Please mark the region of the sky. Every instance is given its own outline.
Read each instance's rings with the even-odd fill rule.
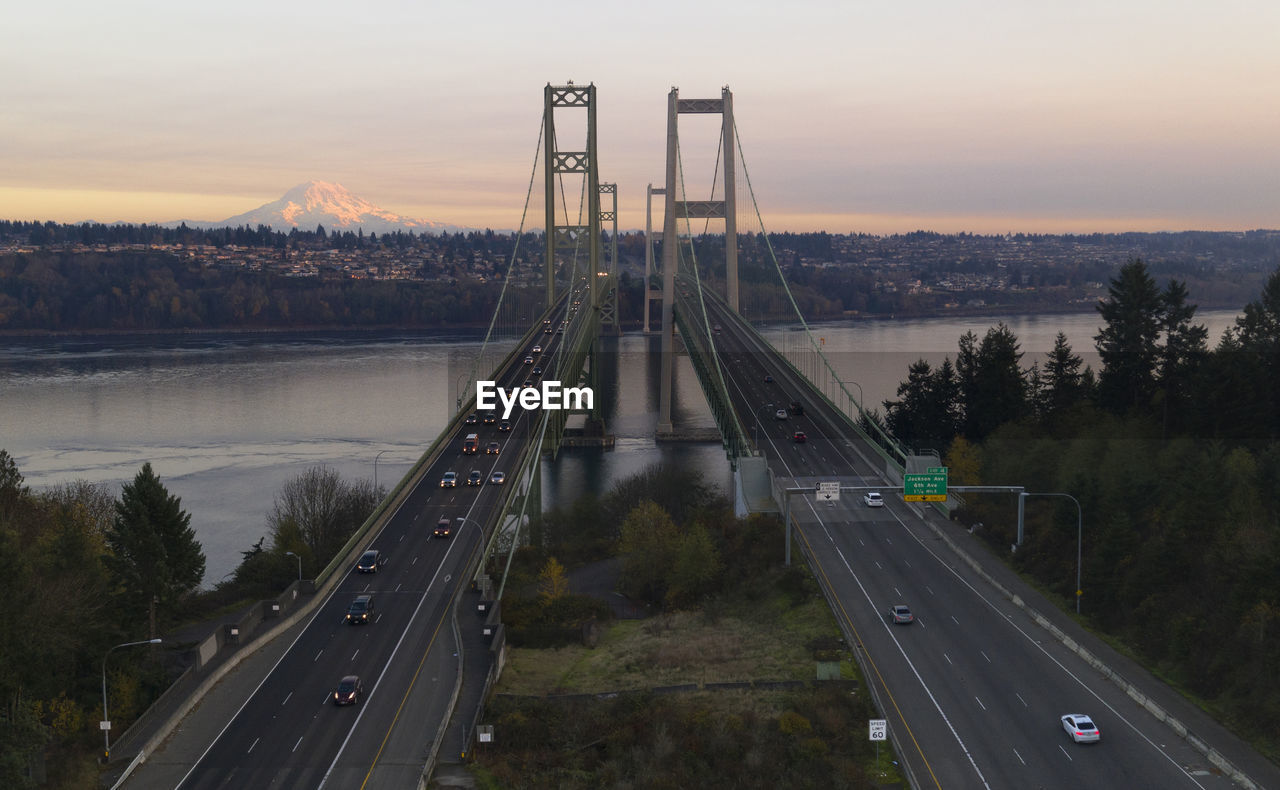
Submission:
[[[597,85],[600,178],[617,183],[620,227],[643,227],[646,185],[663,186],[667,92],[678,86],[681,98],[716,98],[729,85],[753,206],[766,230],[896,233],[921,229],[976,233],[1280,229],[1280,4],[1270,0],[1052,0],[1040,3],[993,0],[646,2],[459,2],[383,0],[367,3],[190,0],[183,2],[30,0],[0,10],[0,219],[151,222],[223,219],[258,207],[308,179],[336,182],[383,208],[410,217],[473,227],[520,228],[535,161],[546,83]],[[719,116],[680,116],[681,153],[689,196],[711,196]],[[557,110],[559,149],[567,150],[585,118]],[[523,227],[538,227],[541,216],[533,209]]]

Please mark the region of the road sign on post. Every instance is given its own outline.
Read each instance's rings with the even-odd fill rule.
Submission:
[[[947,498],[947,488],[948,476],[946,467],[931,467],[927,473],[921,474],[904,474],[904,500],[919,502],[945,502]]]
[[[873,719],[869,721],[870,741],[883,741],[887,740],[887,720],[881,719]]]
[[[817,494],[819,499],[826,502],[834,502],[839,500],[840,496],[840,485],[838,481],[832,482],[819,482]]]

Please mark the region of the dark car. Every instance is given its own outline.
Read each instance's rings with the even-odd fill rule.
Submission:
[[[501,432],[507,432],[512,430],[512,426],[510,422],[504,419],[498,426],[498,430]]]
[[[478,470],[473,470],[469,475],[467,483],[468,486],[480,486],[483,482],[483,474]]]
[[[795,443],[803,443],[807,442],[807,434],[803,431],[795,431],[793,434],[793,439]]]
[[[493,424],[497,421],[497,417],[496,412],[492,411],[486,411],[483,415],[483,423],[487,425]]]
[[[766,374],[762,380],[766,383],[773,383],[774,379],[771,374]]]
[[[464,423],[467,425],[474,425],[478,423],[478,415],[475,413],[471,413],[465,418]]]
[[[370,622],[374,612],[374,604],[372,595],[360,595],[355,598],[350,605],[345,617],[345,621],[349,624],[366,624]]]
[[[542,366],[535,366],[531,371],[533,375],[541,375],[543,371]]]
[[[441,516],[438,521],[433,531],[433,536],[439,538],[446,538],[451,537],[452,531],[452,523],[446,516]]]
[[[357,572],[364,573],[377,573],[386,562],[385,557],[381,555],[379,551],[375,550],[367,550],[362,555],[358,561],[356,567]]]
[[[794,416],[804,416],[805,412],[803,405],[800,401],[791,401],[789,408],[790,413]]]
[[[505,473],[501,471],[495,471],[490,475],[489,483],[495,485],[501,485],[505,483]]]
[[[354,675],[349,675],[342,678],[333,696],[334,704],[339,706],[352,704],[356,704],[363,695],[363,687],[360,678]]]
[[[495,441],[490,441],[487,446],[485,450],[486,454],[493,454],[495,455],[500,454],[500,444]]]

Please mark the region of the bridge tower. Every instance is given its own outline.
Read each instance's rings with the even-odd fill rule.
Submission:
[[[668,113],[665,188],[661,190],[665,197],[665,214],[662,234],[663,246],[663,270],[661,364],[659,433],[672,431],[671,411],[674,340],[674,300],[678,237],[677,219],[725,219],[725,238],[727,301],[731,309],[738,313],[739,307],[736,212],[735,144],[731,91],[725,86],[719,99],[679,99],[677,88],[673,87],[668,96]],[[722,165],[724,176],[724,201],[676,200],[679,194],[678,169],[678,116],[683,113],[722,114]]]
[[[589,256],[589,289],[592,307],[598,307],[599,299],[595,280],[599,265],[601,216],[597,150],[596,89],[594,85],[576,86],[571,83],[561,86],[545,85],[544,97],[545,247],[546,307],[550,308],[555,303],[555,257],[558,250],[586,249]],[[556,176],[566,173],[582,174],[587,180],[585,191],[588,202],[585,213],[587,224],[557,224],[556,209]],[[555,128],[555,112],[556,108],[585,108],[587,113],[586,151],[560,151],[557,147]]]

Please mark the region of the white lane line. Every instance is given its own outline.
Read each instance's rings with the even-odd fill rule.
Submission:
[[[412,561],[411,564],[412,565],[416,564],[418,557],[415,556]]]
[[[251,745],[245,754],[251,753],[256,746],[260,740],[260,738],[255,738],[254,742]]]
[[[351,660],[354,661],[358,655],[360,651],[358,648],[353,655]]]
[[[859,542],[860,546],[864,546],[864,548],[866,544],[865,543],[861,538],[859,538]]]
[[[313,659],[313,662],[317,661],[323,652],[322,648],[316,655]]]
[[[878,560],[875,562],[876,567],[883,570],[883,569]]]
[[[1064,747],[1063,748],[1061,744],[1059,744],[1059,748],[1069,761],[1073,761],[1069,754],[1066,751]]]
[[[954,664],[949,657],[945,651],[943,654],[945,660],[950,664],[954,666]]]
[[[1089,694],[1172,765],[1176,766],[1191,783],[1204,790],[1204,786],[1167,752],[1153,741],[1145,732],[1121,713],[1100,693],[1051,654],[1041,641],[1019,626],[1016,621],[966,579],[918,536],[914,535],[903,521],[894,514],[899,523],[915,540],[920,547],[934,558],[943,569],[991,610],[1004,616],[1010,627]],[[828,531],[826,536],[834,543]]]
[[[956,625],[959,625],[959,623],[957,619],[952,614],[951,618]]]
[[[976,695],[975,699],[984,712],[985,711],[987,710],[981,701]]]
[[[405,535],[402,534],[399,538],[397,542],[402,542],[404,539]]]
[[[297,748],[298,747],[305,736],[299,738],[297,742],[291,751],[292,752],[296,752]]]
[[[985,653],[985,651],[980,650],[980,654],[986,659],[988,663],[992,663],[991,659]]]
[[[1025,700],[1019,694],[1015,692],[1015,695],[1024,706],[1024,707],[1029,708],[1029,706]]]
[[[886,536],[885,540],[888,544],[892,545],[892,539]]]
[[[381,613],[375,617],[375,624],[379,622],[381,618]]]
[[[1021,757],[1020,753],[1016,749],[1012,749],[1020,761],[1025,767],[1026,763],[1025,760]]]
[[[900,598],[904,597],[903,596],[898,587],[895,586],[894,588],[895,594]]]
[[[234,714],[226,719],[226,723],[185,774],[174,787],[179,788],[187,781],[218,742],[232,726],[252,700],[274,674],[310,628],[315,624],[327,605],[333,601],[339,590],[335,587],[321,603],[316,605],[311,616],[292,641],[251,693],[247,695]],[[391,516],[374,537],[375,541],[382,535],[388,525],[394,522],[404,505],[410,500],[406,497],[395,509]]]
[[[930,595],[935,595],[934,591],[927,585],[926,584],[925,588]]]
[[[401,583],[398,583],[394,591],[395,592],[399,592],[401,587]]]
[[[281,704],[282,706],[286,705],[289,700],[291,697],[293,692],[291,691],[286,697]]]

